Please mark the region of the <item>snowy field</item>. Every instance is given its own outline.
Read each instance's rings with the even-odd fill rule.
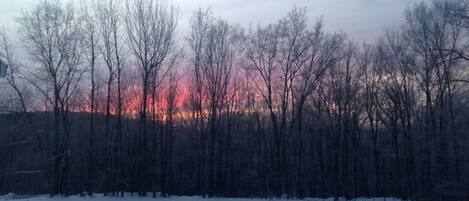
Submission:
[[[277,198],[271,199],[249,198],[206,198],[194,196],[176,196],[165,198],[154,198],[150,196],[146,197],[131,196],[130,194],[123,197],[105,197],[101,194],[95,194],[94,197],[83,197],[77,196],[61,197],[57,197],[51,198],[46,195],[38,195],[32,196],[16,195],[11,193],[9,194],[0,196],[0,201],[8,201],[12,200],[19,201],[147,201],[151,200],[166,201],[282,201],[286,200],[291,201],[297,201],[294,199],[283,199]],[[392,198],[355,198],[357,199],[347,200],[348,201],[401,201],[403,200]],[[338,199],[334,198],[323,199],[313,198],[306,198],[302,201],[347,201],[343,198]]]

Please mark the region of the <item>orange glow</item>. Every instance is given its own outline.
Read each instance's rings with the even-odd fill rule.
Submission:
[[[174,95],[174,99],[172,105],[172,118],[174,121],[187,120],[198,118],[207,118],[210,114],[208,108],[209,100],[205,92],[199,97],[193,97],[197,95],[194,85],[186,80],[178,83],[176,90],[167,83],[162,83],[156,90],[154,98],[150,90],[147,101],[147,111],[148,119],[154,118],[159,121],[167,121],[169,118],[170,95]],[[128,118],[138,119],[142,109],[142,88],[138,85],[133,85],[126,88],[122,91],[122,115]],[[268,114],[269,110],[261,105],[258,109],[248,108],[242,105],[247,101],[246,93],[238,88],[230,88],[225,101],[232,102],[234,108],[222,108],[218,113],[257,113]],[[106,99],[104,90],[99,92],[95,101],[95,112],[105,114]],[[111,104],[111,115],[117,115],[117,94],[113,90]],[[75,109],[75,111],[87,112],[91,112],[90,104],[90,100],[86,100],[87,104]],[[194,101],[196,101],[201,97],[202,110],[201,115],[195,110]],[[258,103],[264,102],[257,94],[253,100],[258,107]],[[231,104],[227,102],[223,104]],[[240,83],[235,83],[238,84],[243,85]]]

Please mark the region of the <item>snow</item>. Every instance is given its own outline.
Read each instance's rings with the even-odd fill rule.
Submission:
[[[130,193],[123,197],[114,197],[104,196],[101,194],[96,194],[92,197],[82,197],[74,195],[67,197],[54,197],[52,198],[46,195],[37,195],[31,196],[21,195],[17,195],[13,193],[10,193],[0,196],[0,201],[12,201],[10,200],[19,201],[147,201],[151,200],[160,201],[300,201],[300,199],[289,199],[275,198],[271,199],[255,198],[205,198],[198,196],[175,196],[164,198],[154,198],[150,196],[146,197],[133,196],[132,197]],[[357,199],[347,200],[347,201],[403,201],[395,198],[355,198]],[[329,198],[325,199],[317,198],[306,198],[301,200],[302,201],[346,201],[345,198]]]

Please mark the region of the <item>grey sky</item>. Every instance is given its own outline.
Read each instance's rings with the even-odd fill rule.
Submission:
[[[192,15],[193,11],[199,7],[204,8],[210,7],[215,15],[227,20],[232,23],[237,23],[247,27],[249,24],[268,23],[275,22],[295,6],[306,6],[309,10],[308,14],[309,22],[314,23],[318,17],[323,16],[327,31],[343,31],[349,34],[350,37],[356,41],[372,41],[382,34],[384,28],[402,23],[404,19],[403,15],[406,8],[423,0],[175,0],[179,7],[180,14],[179,23],[179,31],[187,30],[189,17]],[[15,27],[15,23],[14,18],[20,16],[22,10],[28,10],[40,0],[0,0],[0,26]],[[78,4],[79,0],[70,0]],[[181,36],[185,33],[179,33]]]

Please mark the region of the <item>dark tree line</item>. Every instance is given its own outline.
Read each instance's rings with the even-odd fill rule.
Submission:
[[[43,1],[19,18],[18,45],[6,32],[2,34],[0,59],[9,66],[7,76],[0,79],[2,99],[11,101],[1,103],[12,110],[0,114],[0,192],[43,193],[58,195],[103,193],[109,196],[122,196],[124,192],[136,192],[141,196],[195,195],[241,197],[259,196],[264,197],[396,197],[413,200],[465,200],[469,198],[469,140],[467,136],[469,125],[469,78],[467,66],[469,59],[469,3],[463,0],[441,0],[413,5],[405,13],[405,21],[402,25],[388,29],[379,40],[363,44],[354,43],[343,33],[326,33],[321,18],[314,23],[307,21],[307,8],[295,8],[275,23],[244,28],[213,16],[210,10],[197,9],[190,20],[188,34],[176,35],[177,7],[169,1],[151,0],[124,1],[114,0],[101,0],[96,2],[82,2],[80,6],[64,5],[56,1]],[[19,47],[27,53],[27,58],[17,58]]]

